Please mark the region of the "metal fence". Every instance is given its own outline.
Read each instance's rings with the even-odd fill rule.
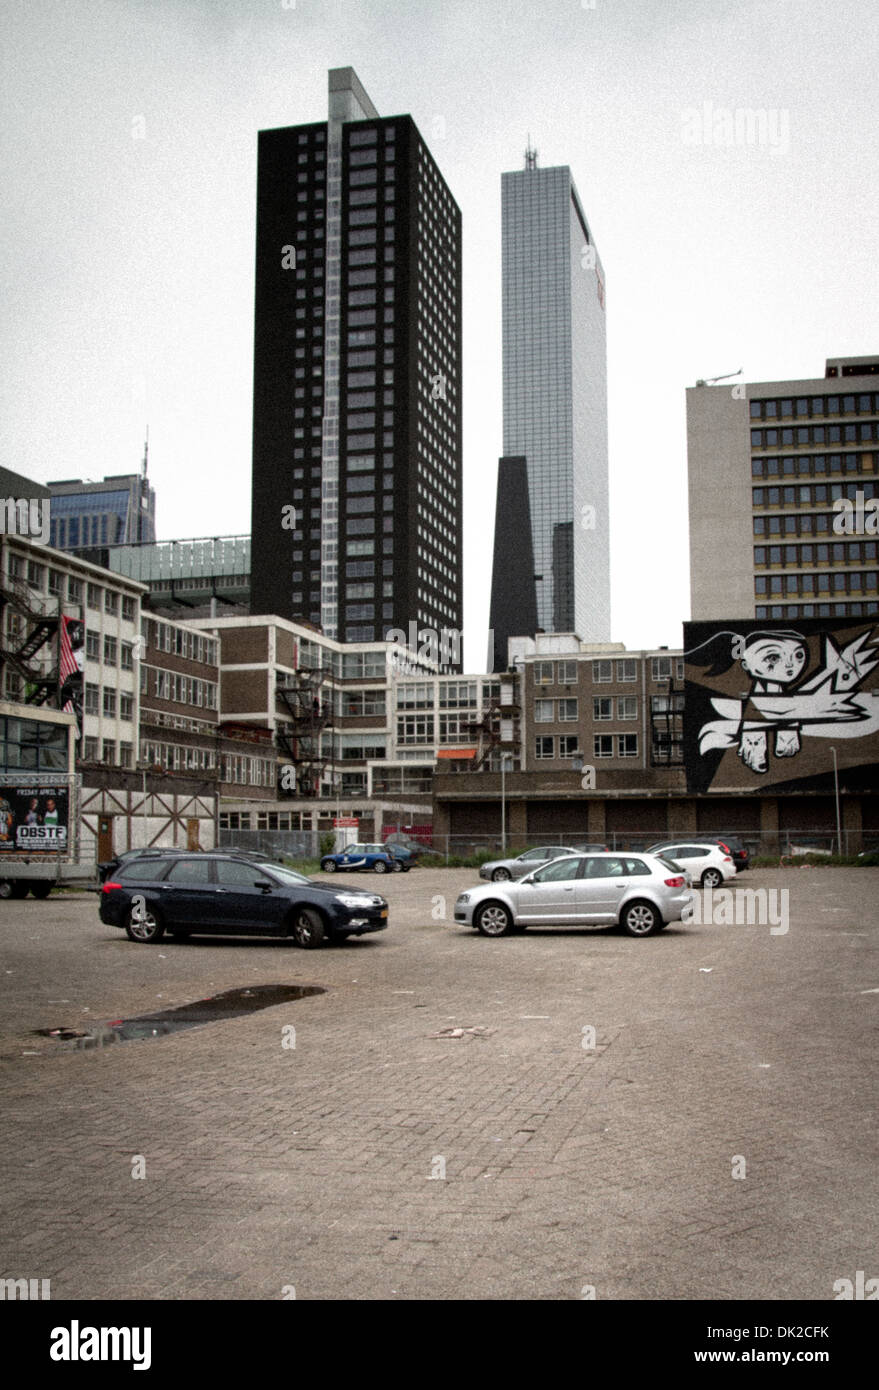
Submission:
[[[480,856],[497,857],[516,855],[529,848],[545,845],[563,846],[575,849],[586,844],[624,851],[643,852],[658,843],[697,843],[717,837],[704,831],[678,830],[662,834],[655,832],[608,832],[602,837],[588,839],[581,828],[568,834],[538,835],[526,838],[508,835],[504,846],[500,835],[430,835],[423,831],[416,838],[425,853],[447,860]],[[727,828],[725,833],[741,841],[753,857],[798,858],[810,853],[855,855],[862,850],[879,847],[879,832],[843,832],[841,852],[835,833],[823,830],[780,831],[771,836]],[[220,830],[220,847],[257,850],[276,858],[319,858],[320,840],[325,832],[290,830]]]

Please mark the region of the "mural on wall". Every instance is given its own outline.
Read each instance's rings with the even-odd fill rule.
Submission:
[[[801,621],[794,629],[760,620],[737,623],[689,623],[684,625],[685,680],[684,751],[689,790],[703,792],[713,787],[762,789],[769,785],[796,784],[800,789],[833,769],[831,747],[835,748],[839,768],[864,768],[879,762],[879,624],[853,620],[812,620]]]

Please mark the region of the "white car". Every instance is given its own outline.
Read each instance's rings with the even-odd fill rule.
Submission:
[[[517,882],[502,881],[466,890],[455,900],[454,921],[474,927],[484,935],[498,937],[535,925],[621,925],[632,936],[649,936],[681,918],[694,899],[683,872],[649,854],[624,852],[564,856],[544,865]]]
[[[737,871],[733,858],[716,843],[702,842],[695,840],[681,840],[653,845],[647,852],[653,855],[660,854],[676,863],[689,874],[693,883],[698,883],[703,887],[715,887],[736,876]]]

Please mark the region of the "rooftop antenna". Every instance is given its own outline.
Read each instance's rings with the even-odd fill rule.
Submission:
[[[537,166],[537,161],[538,151],[532,147],[529,133],[527,137],[527,146],[525,154],[525,166],[526,170],[535,170]]]
[[[145,438],[144,451],[141,469],[140,492],[137,522],[137,543],[144,543],[144,514],[148,507],[149,492],[147,478],[149,438],[149,428],[147,423],[145,431]]]
[[[737,371],[710,379],[697,379],[695,386],[701,387],[742,375],[743,369],[738,369]]]

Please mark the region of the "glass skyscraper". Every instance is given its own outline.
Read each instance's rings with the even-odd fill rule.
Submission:
[[[604,272],[568,166],[540,169],[530,150],[524,170],[502,175],[503,385],[503,455],[526,458],[534,561],[538,624],[544,631],[574,631],[584,641],[608,641],[610,625],[606,339]],[[497,525],[503,525],[503,505],[499,506]]]
[[[459,209],[410,116],[381,118],[351,68],[330,71],[328,121],[260,132],[258,160],[253,445],[252,612],[304,619],[341,641],[382,641],[390,629],[461,629],[461,221]]]

